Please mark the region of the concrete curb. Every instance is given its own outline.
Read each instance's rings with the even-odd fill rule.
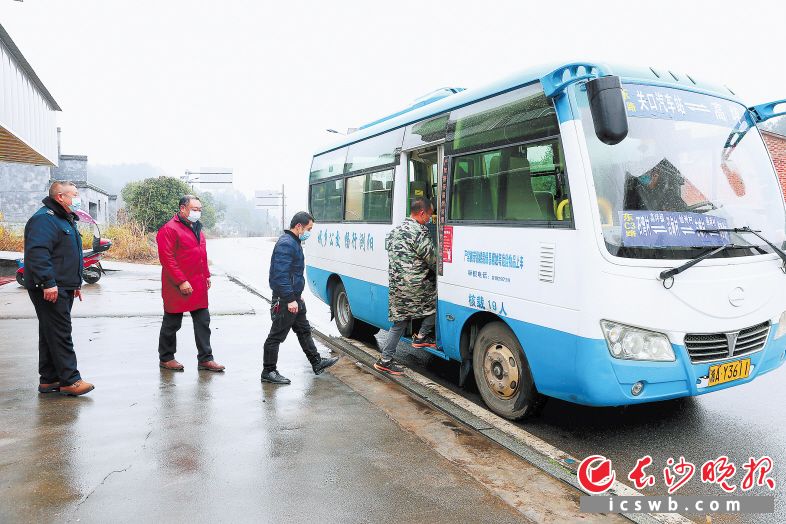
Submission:
[[[345,353],[366,367],[372,372],[397,384],[416,397],[426,402],[482,434],[544,472],[584,493],[577,480],[576,473],[580,460],[557,448],[508,421],[456,394],[448,389],[409,369],[403,375],[395,377],[378,373],[372,366],[377,359],[372,349],[364,344],[339,337],[329,336],[312,327],[313,334],[324,343]],[[685,524],[693,522],[680,514],[623,513],[622,515],[633,522],[644,524]],[[643,496],[639,492],[617,480],[607,494],[615,496]],[[227,273],[229,280],[269,303],[270,299],[259,290]]]

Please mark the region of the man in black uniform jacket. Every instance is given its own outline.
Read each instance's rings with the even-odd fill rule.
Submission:
[[[43,199],[43,206],[27,222],[24,234],[24,281],[39,321],[39,393],[59,393],[78,397],[94,389],[93,385],[83,380],[77,368],[77,361],[72,340],[71,311],[75,297],[81,299],[81,290],[83,257],[81,236],[76,226],[79,217],[74,212],[82,206],[77,189],[72,182],[54,181],[49,190],[49,196]]]

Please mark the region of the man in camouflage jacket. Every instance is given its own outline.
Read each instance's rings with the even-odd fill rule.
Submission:
[[[398,343],[410,319],[424,317],[419,333],[413,338],[412,347],[437,347],[433,334],[436,317],[436,263],[435,248],[425,224],[430,221],[434,208],[429,199],[418,197],[411,202],[410,215],[402,224],[391,231],[386,238],[386,247],[389,258],[389,319],[393,324],[389,336],[382,349],[382,356],[375,364],[376,369],[384,373],[399,374],[403,372],[402,366],[393,360]]]

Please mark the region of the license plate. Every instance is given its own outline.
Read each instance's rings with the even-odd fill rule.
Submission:
[[[709,367],[709,377],[708,386],[713,386],[749,377],[751,366],[750,359],[739,360]]]

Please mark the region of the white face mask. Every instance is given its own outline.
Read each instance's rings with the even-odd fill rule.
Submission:
[[[194,223],[196,222],[200,219],[201,215],[201,211],[197,211],[191,210],[187,218],[190,222]]]
[[[71,212],[76,212],[76,211],[81,209],[82,208],[82,204],[80,196],[76,196],[72,198],[72,202],[68,207]]]

